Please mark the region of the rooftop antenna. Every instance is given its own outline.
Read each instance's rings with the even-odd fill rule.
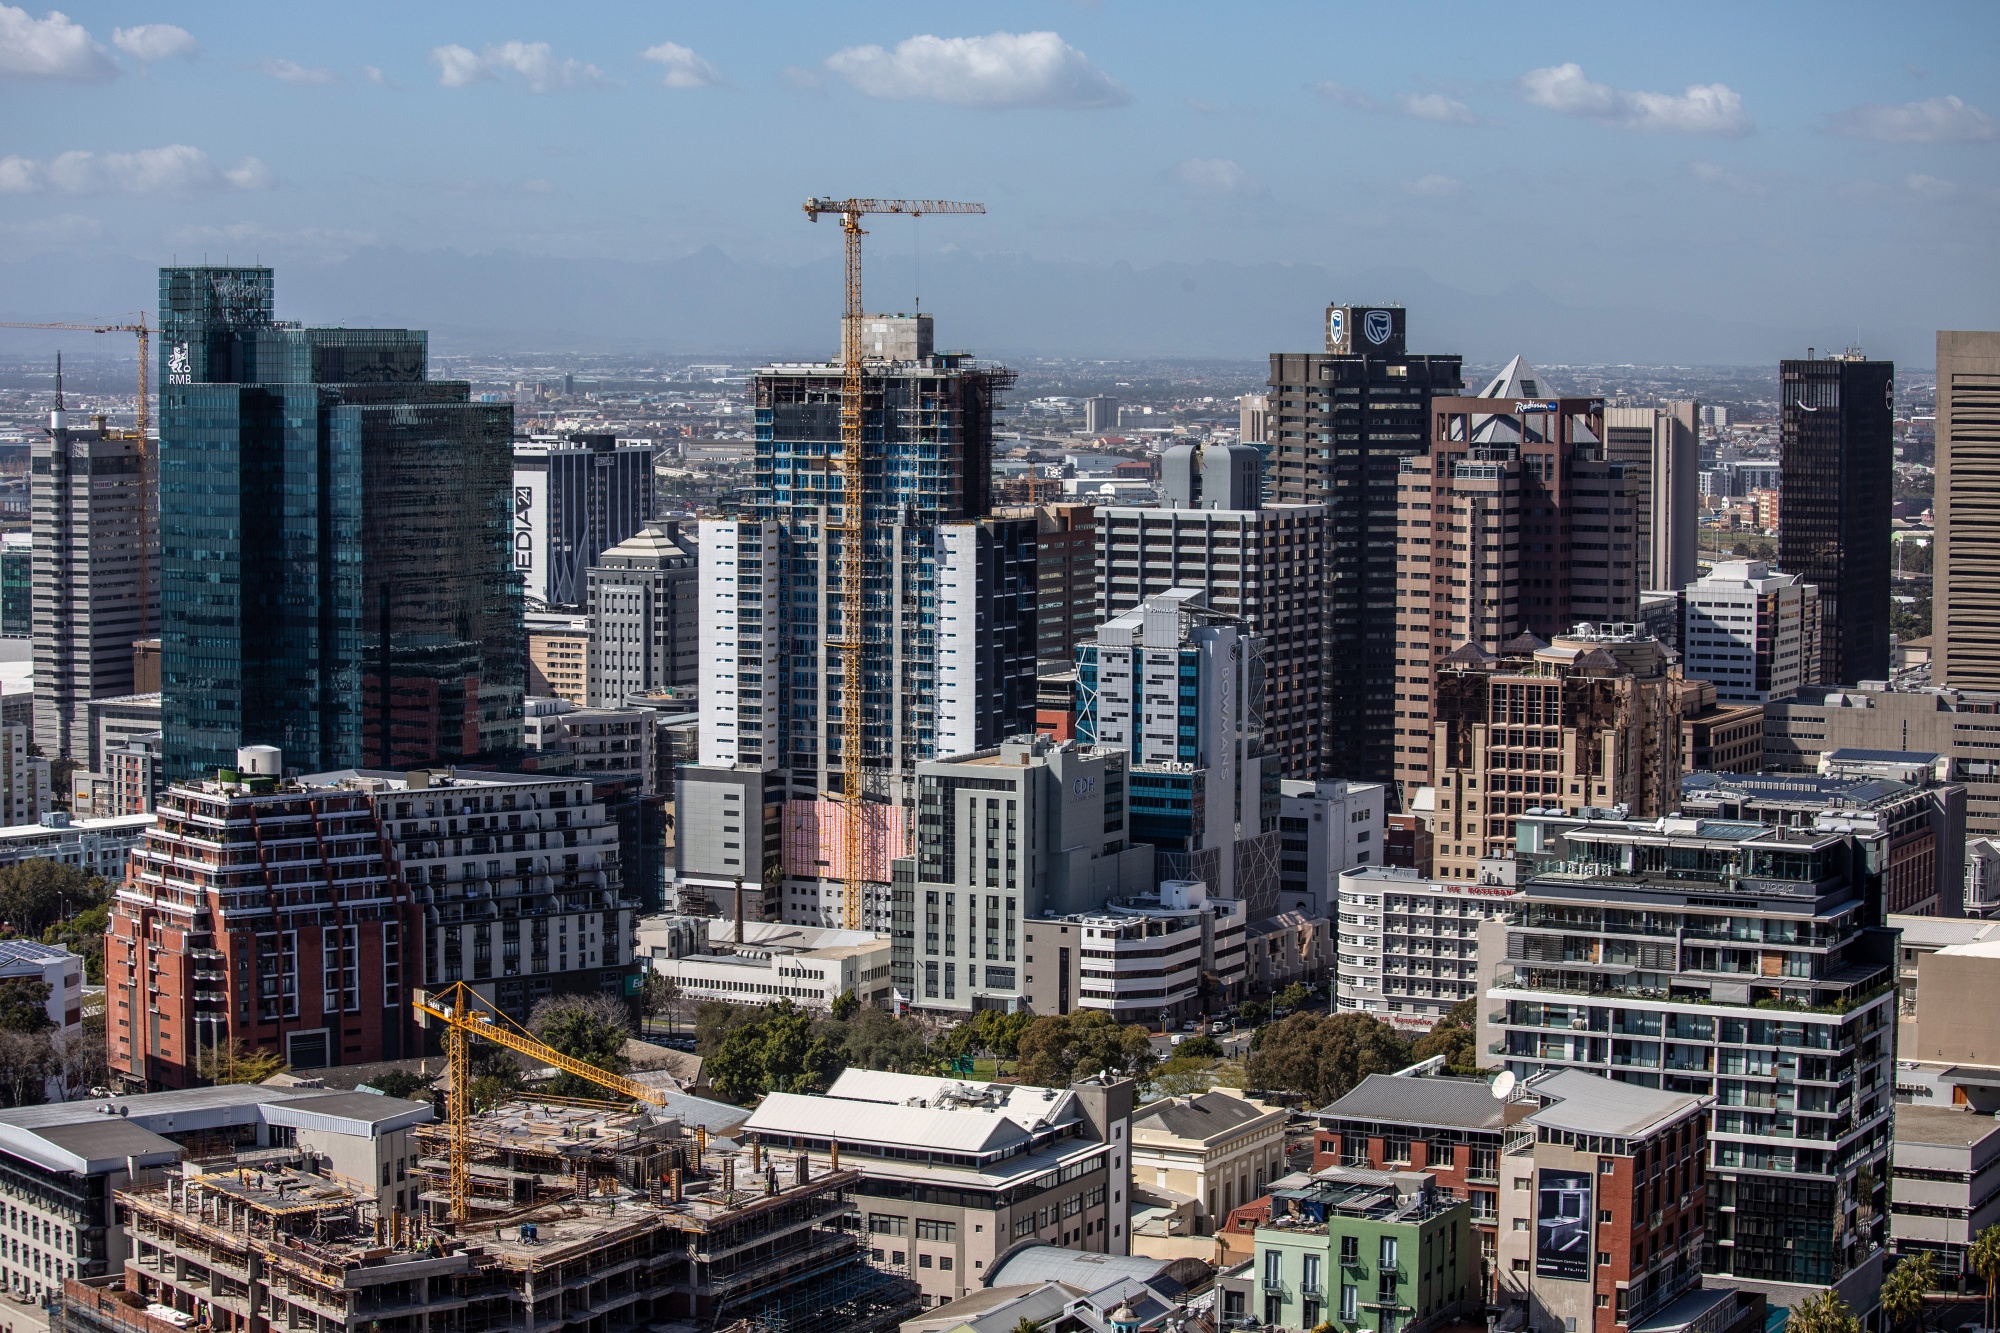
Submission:
[[[56,355],[55,396],[55,410],[59,412],[64,411],[66,406],[64,401],[62,367],[62,358],[59,350]]]
[[[921,317],[921,276],[920,243],[921,213],[912,219],[913,253],[914,314]]]

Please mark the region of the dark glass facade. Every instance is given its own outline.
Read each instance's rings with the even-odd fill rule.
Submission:
[[[1781,361],[1780,514],[1777,563],[1784,573],[1800,575],[1818,587],[1821,619],[1821,683],[1840,685],[1888,678],[1890,668],[1892,499],[1894,493],[1893,362],[1863,360],[1857,352],[1843,357]]]
[[[1427,450],[1431,398],[1460,392],[1462,358],[1456,355],[1412,355],[1405,350],[1405,312],[1400,308],[1335,307],[1328,309],[1327,353],[1271,355],[1265,475],[1267,493],[1274,502],[1326,504],[1325,703],[1319,772],[1326,776],[1393,783],[1398,732],[1396,577],[1398,480],[1401,461]]]
[[[233,765],[239,744],[279,745],[288,768],[311,771],[505,758],[519,750],[525,670],[519,583],[510,558],[512,406],[470,402],[467,384],[425,380],[427,339],[419,330],[301,329],[270,322],[270,270],[171,269],[162,271],[161,514],[163,728],[167,774],[178,779]]]

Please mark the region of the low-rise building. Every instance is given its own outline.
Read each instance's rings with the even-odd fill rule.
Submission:
[[[861,1174],[851,1192],[874,1267],[918,1281],[930,1305],[953,1299],[984,1283],[1008,1250],[1031,1240],[1113,1256],[1127,1254],[1131,1187],[1130,1132],[1134,1085],[1130,1080],[1084,1079],[1067,1090],[970,1082],[848,1068],[824,1096],[770,1093],[747,1122],[744,1131],[785,1160],[802,1153]]]
[[[1279,907],[1312,917],[1333,918],[1338,875],[1352,867],[1385,864],[1385,785],[1343,780],[1300,781],[1281,781],[1280,820]]]
[[[1332,934],[1327,917],[1286,910],[1267,918],[1251,922],[1245,928],[1244,974],[1242,982],[1243,994],[1269,996],[1295,983],[1315,988],[1325,985],[1333,963]],[[1236,998],[1233,992],[1221,997],[1227,1001]]]
[[[1368,1013],[1404,1029],[1426,1031],[1458,1002],[1477,996],[1478,924],[1502,915],[1519,896],[1513,886],[1432,880],[1404,867],[1362,866],[1340,874],[1336,990],[1338,1008]]]
[[[2000,1113],[2000,1007],[1990,1002],[1968,1002],[1968,997],[1989,997],[2000,993],[2000,938],[1988,937],[1972,942],[1950,944],[1918,953],[1915,961],[1917,973],[1915,1020],[1900,1022],[1895,1081],[1898,1099],[1922,1104],[1966,1106],[1985,1114]]]
[[[98,818],[73,819],[66,812],[50,811],[37,823],[0,828],[0,867],[38,858],[53,860],[75,868],[88,877],[99,877],[114,885],[124,879],[127,858],[155,820],[150,813]]]
[[[1263,1324],[1307,1331],[1328,1320],[1357,1333],[1419,1333],[1480,1310],[1478,1249],[1469,1224],[1467,1204],[1438,1189],[1430,1174],[1330,1167],[1300,1186],[1272,1190],[1270,1222],[1255,1231],[1254,1272]]]
[[[890,940],[872,932],[749,920],[650,917],[639,922],[638,949],[640,964],[649,973],[670,978],[688,999],[759,1005],[785,998],[802,1007],[829,1009],[842,993],[851,991],[862,1004],[885,1004],[890,998]],[[705,933],[706,939],[691,939],[689,927]]]
[[[1484,1267],[1480,1291],[1492,1295],[1499,1211],[1499,1157],[1510,1109],[1516,1120],[1527,1109],[1494,1097],[1485,1080],[1404,1075],[1371,1075],[1342,1098],[1315,1113],[1313,1170],[1342,1166],[1382,1171],[1420,1170],[1431,1175],[1439,1189],[1468,1202],[1468,1219],[1477,1237]]]
[[[1703,1286],[1702,1263],[1708,1223],[1707,1136],[1708,1097],[1657,1090],[1569,1069],[1534,1078],[1524,1088],[1539,1106],[1510,1128],[1500,1164],[1499,1301],[1519,1307],[1509,1326],[1600,1333],[1649,1328],[1651,1317]],[[1755,1333],[1763,1321],[1744,1325],[1732,1305],[1715,1333]],[[1735,1219],[1726,1209],[1719,1214],[1726,1227]]]
[[[1689,772],[1757,772],[1762,767],[1764,738],[1764,706],[1760,703],[1724,703],[1719,700],[1714,683],[1704,680],[1683,681],[1681,730],[1685,768]]]
[[[580,709],[588,704],[588,663],[591,640],[590,618],[586,615],[550,612],[529,612],[524,615],[527,640],[527,692],[530,697],[558,698]]]
[[[1204,1011],[1204,976],[1213,980],[1215,999],[1225,1002],[1242,996],[1247,985],[1248,933],[1240,900],[1211,898],[1200,882],[1168,881],[1154,894],[1110,901],[1103,910],[1028,921],[1023,932],[1024,981],[1026,1005],[1038,1014],[1064,1014],[1076,1009],[1098,1009],[1128,1022],[1176,1021]]]
[[[1895,1253],[1903,1259],[1927,1252],[1933,1255],[1941,1279],[1977,1279],[1966,1262],[1969,1245],[1984,1229],[2000,1223],[2000,1122],[1965,1107],[1898,1106],[1891,1157],[1891,1236]]]
[[[1193,1200],[1197,1235],[1210,1235],[1235,1208],[1265,1194],[1268,1185],[1283,1173],[1285,1110],[1219,1088],[1193,1097],[1163,1099],[1135,1110],[1132,1123],[1133,1180],[1149,1193]]]

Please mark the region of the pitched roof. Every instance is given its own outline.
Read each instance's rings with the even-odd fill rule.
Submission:
[[[1272,1108],[1224,1093],[1211,1091],[1191,1098],[1170,1098],[1135,1111],[1132,1123],[1132,1131],[1156,1130],[1182,1138],[1204,1140],[1231,1133],[1260,1118],[1273,1114]]]
[[[1486,1082],[1476,1079],[1436,1077],[1402,1077],[1376,1074],[1368,1077],[1352,1091],[1318,1112],[1319,1117],[1371,1121],[1418,1126],[1500,1131],[1504,1124],[1504,1103],[1494,1098]]]

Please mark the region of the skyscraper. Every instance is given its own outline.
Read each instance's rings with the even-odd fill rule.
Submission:
[[[511,407],[470,401],[468,384],[426,380],[427,335],[409,330],[306,329],[272,320],[272,269],[161,269],[161,538],[163,730],[167,776],[180,780],[229,766],[242,743],[276,744],[296,768],[395,767],[507,755],[519,750],[525,670],[519,584],[511,556]]]
[[[1431,398],[1461,389],[1461,358],[1456,355],[1417,355],[1406,352],[1403,308],[1329,306],[1324,353],[1271,354],[1266,432],[1267,474],[1273,501],[1327,505],[1323,671],[1328,682],[1319,767],[1325,775],[1376,781],[1392,780],[1395,768],[1397,651],[1396,596],[1397,481],[1400,463],[1425,449]]]
[[[523,598],[548,608],[583,607],[588,597],[587,572],[604,552],[636,534],[653,515],[654,485],[652,450],[649,444],[619,444],[613,434],[594,433],[536,437],[513,447],[513,556],[515,569],[523,579]]]
[[[30,479],[33,539],[31,611],[35,685],[35,741],[47,757],[72,757],[87,768],[95,762],[87,740],[87,705],[92,698],[133,693],[133,642],[150,634],[158,623],[159,589],[158,531],[147,508],[154,458],[136,432],[109,429],[101,416],[88,423],[73,423],[63,404],[59,369],[57,393],[46,436],[33,441]]]
[[[1688,584],[1683,594],[1684,618],[1680,643],[1687,678],[1713,682],[1720,702],[1761,704],[1793,696],[1803,686],[1818,683],[1819,613],[1817,589],[1796,575],[1781,574],[1759,561],[1718,561],[1711,573]]]
[[[1779,569],[1803,577],[1819,588],[1822,623],[1821,678],[1833,685],[1888,679],[1890,664],[1891,507],[1893,496],[1893,362],[1866,360],[1857,348],[1836,356],[1781,361]]]
[[[1933,558],[1934,682],[1957,689],[2000,690],[2000,332],[1940,331],[1937,335],[1937,447],[1934,510],[1937,537]]]
[[[1637,501],[1635,512],[1635,549],[1640,590],[1676,590],[1696,576],[1699,494],[1698,402],[1678,401],[1659,407],[1609,407],[1604,412],[1605,456],[1624,465],[1626,478]]]
[[[629,695],[696,684],[699,631],[697,581],[698,550],[676,521],[648,525],[602,553],[587,572],[590,633],[586,691],[588,707],[621,707]]]

